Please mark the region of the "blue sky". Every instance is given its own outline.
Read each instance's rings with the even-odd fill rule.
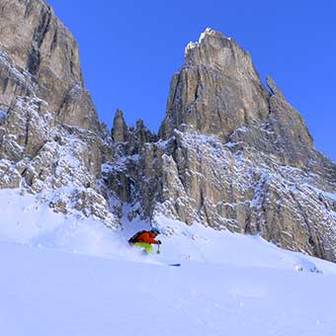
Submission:
[[[235,38],[239,44],[250,52],[262,78],[269,74],[273,77],[289,100],[302,114],[315,140],[316,147],[331,158],[336,161],[336,111],[335,107],[336,85],[336,1],[330,0],[311,1],[301,0],[264,1],[238,0],[234,1],[212,0],[203,1],[195,0],[162,0],[158,1],[106,0],[48,0],[58,15],[72,32],[80,45],[81,59],[86,85],[91,93],[101,119],[111,126],[116,107],[124,109],[126,120],[133,125],[138,118],[142,118],[150,129],[157,130],[164,116],[170,80],[173,73],[179,69],[183,62],[184,47],[190,41],[198,40],[200,33],[208,26]]]

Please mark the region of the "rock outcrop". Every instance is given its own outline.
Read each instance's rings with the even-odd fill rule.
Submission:
[[[193,129],[204,133],[216,135],[226,138],[236,129],[252,121],[257,121],[265,118],[269,112],[266,91],[263,87],[255,70],[249,55],[238,46],[234,41],[215,31],[208,29],[201,35],[199,43],[189,43],[185,51],[185,64],[180,72],[173,77],[171,84],[167,113],[159,134],[164,138],[169,137],[174,129],[184,124]]]
[[[235,232],[257,234],[285,248],[304,252],[336,262],[336,165],[314,149],[313,141],[300,114],[290,105],[273,80],[269,78],[266,86],[262,83],[249,55],[235,41],[211,29],[205,31],[198,42],[188,44],[185,51],[185,65],[172,79],[166,114],[158,135],[153,134],[140,119],[134,127],[128,127],[120,109],[116,113],[111,133],[99,122],[89,94],[85,89],[80,66],[78,48],[72,36],[54,14],[51,8],[43,0],[0,0],[0,188],[19,188],[34,195],[59,213],[74,213],[80,216],[93,216],[114,229],[126,218],[130,221],[137,217],[158,225],[160,217],[164,216],[179,220],[189,225],[199,223],[220,230],[228,229]]]
[[[113,127],[111,133],[112,139],[114,142],[121,143],[128,141],[129,137],[129,132],[128,128],[124,119],[123,113],[119,108],[116,112],[115,117],[113,123]]]
[[[73,126],[95,130],[99,130],[99,124],[95,110],[89,94],[84,87],[79,60],[79,53],[77,45],[72,35],[64,26],[54,14],[52,9],[42,0],[0,0],[0,86],[1,90],[0,105],[4,109],[10,108],[16,96],[37,96],[48,103],[48,109],[55,114],[55,119],[60,123],[64,123]]]
[[[97,181],[100,177],[103,157],[110,154],[107,136],[104,135],[91,99],[84,86],[79,60],[79,53],[77,45],[71,34],[54,14],[52,9],[43,0],[0,0],[0,7],[0,175],[1,179],[0,188],[22,188],[33,194],[42,201],[48,203],[55,211],[65,213],[72,212],[86,216],[94,216],[113,228],[118,225],[118,220],[110,211],[109,205],[97,186]]]
[[[208,28],[197,43],[190,43],[186,48],[185,63],[180,72],[173,77],[167,106],[167,113],[160,130],[158,139],[145,138],[134,151],[129,151],[132,139],[123,144],[123,150],[118,152],[115,162],[122,162],[109,171],[110,188],[122,194],[121,199],[131,204],[131,217],[135,214],[151,218],[154,224],[161,215],[177,219],[190,225],[197,222],[220,230],[225,229],[241,233],[260,234],[266,239],[286,248],[301,251],[330,260],[336,261],[336,166],[314,149],[313,142],[301,116],[287,101],[272,79],[267,78],[267,88],[262,84],[249,55],[232,40]]]

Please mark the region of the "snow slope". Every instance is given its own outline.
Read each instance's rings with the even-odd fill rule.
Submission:
[[[0,325],[1,335],[12,336],[54,336],[119,335],[123,336],[144,335],[265,335],[292,336],[335,335],[336,323],[336,306],[334,296],[334,285],[336,281],[336,265],[297,253],[282,250],[258,237],[243,236],[226,232],[219,232],[199,226],[191,227],[164,218],[160,218],[160,225],[164,234],[161,254],[148,257],[129,247],[126,242],[130,234],[140,228],[145,227],[146,223],[124,223],[125,231],[112,231],[104,227],[100,222],[82,217],[57,215],[30,195],[21,196],[16,191],[0,190],[0,204],[2,217],[0,229],[0,262],[1,266],[0,289]],[[170,262],[182,262],[182,267],[169,267]]]

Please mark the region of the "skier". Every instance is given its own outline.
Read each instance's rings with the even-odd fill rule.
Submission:
[[[161,241],[155,239],[160,233],[158,229],[153,228],[149,231],[141,231],[132,236],[128,241],[131,246],[136,246],[134,247],[142,248],[146,254],[152,254],[153,252],[153,248],[152,244],[154,244],[158,245],[158,254],[159,252],[159,245],[161,245]]]

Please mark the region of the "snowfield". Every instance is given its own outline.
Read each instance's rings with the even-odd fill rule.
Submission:
[[[0,230],[0,260],[2,270],[0,280],[0,335],[13,336],[75,336],[192,335],[227,335],[244,336],[248,335],[283,336],[331,336],[336,334],[336,307],[334,290],[336,281],[336,265],[298,253],[282,250],[258,237],[219,232],[197,225],[190,227],[163,217],[159,221],[163,234],[160,238],[163,242],[160,254],[145,256],[139,251],[128,246],[127,240],[132,233],[149,225],[141,222],[131,223],[125,222],[123,231],[113,231],[105,227],[101,222],[73,215],[67,216],[55,214],[43,203],[39,203],[35,197],[12,190],[1,190],[0,195],[1,225]],[[171,263],[182,263],[181,267],[167,266]]]

